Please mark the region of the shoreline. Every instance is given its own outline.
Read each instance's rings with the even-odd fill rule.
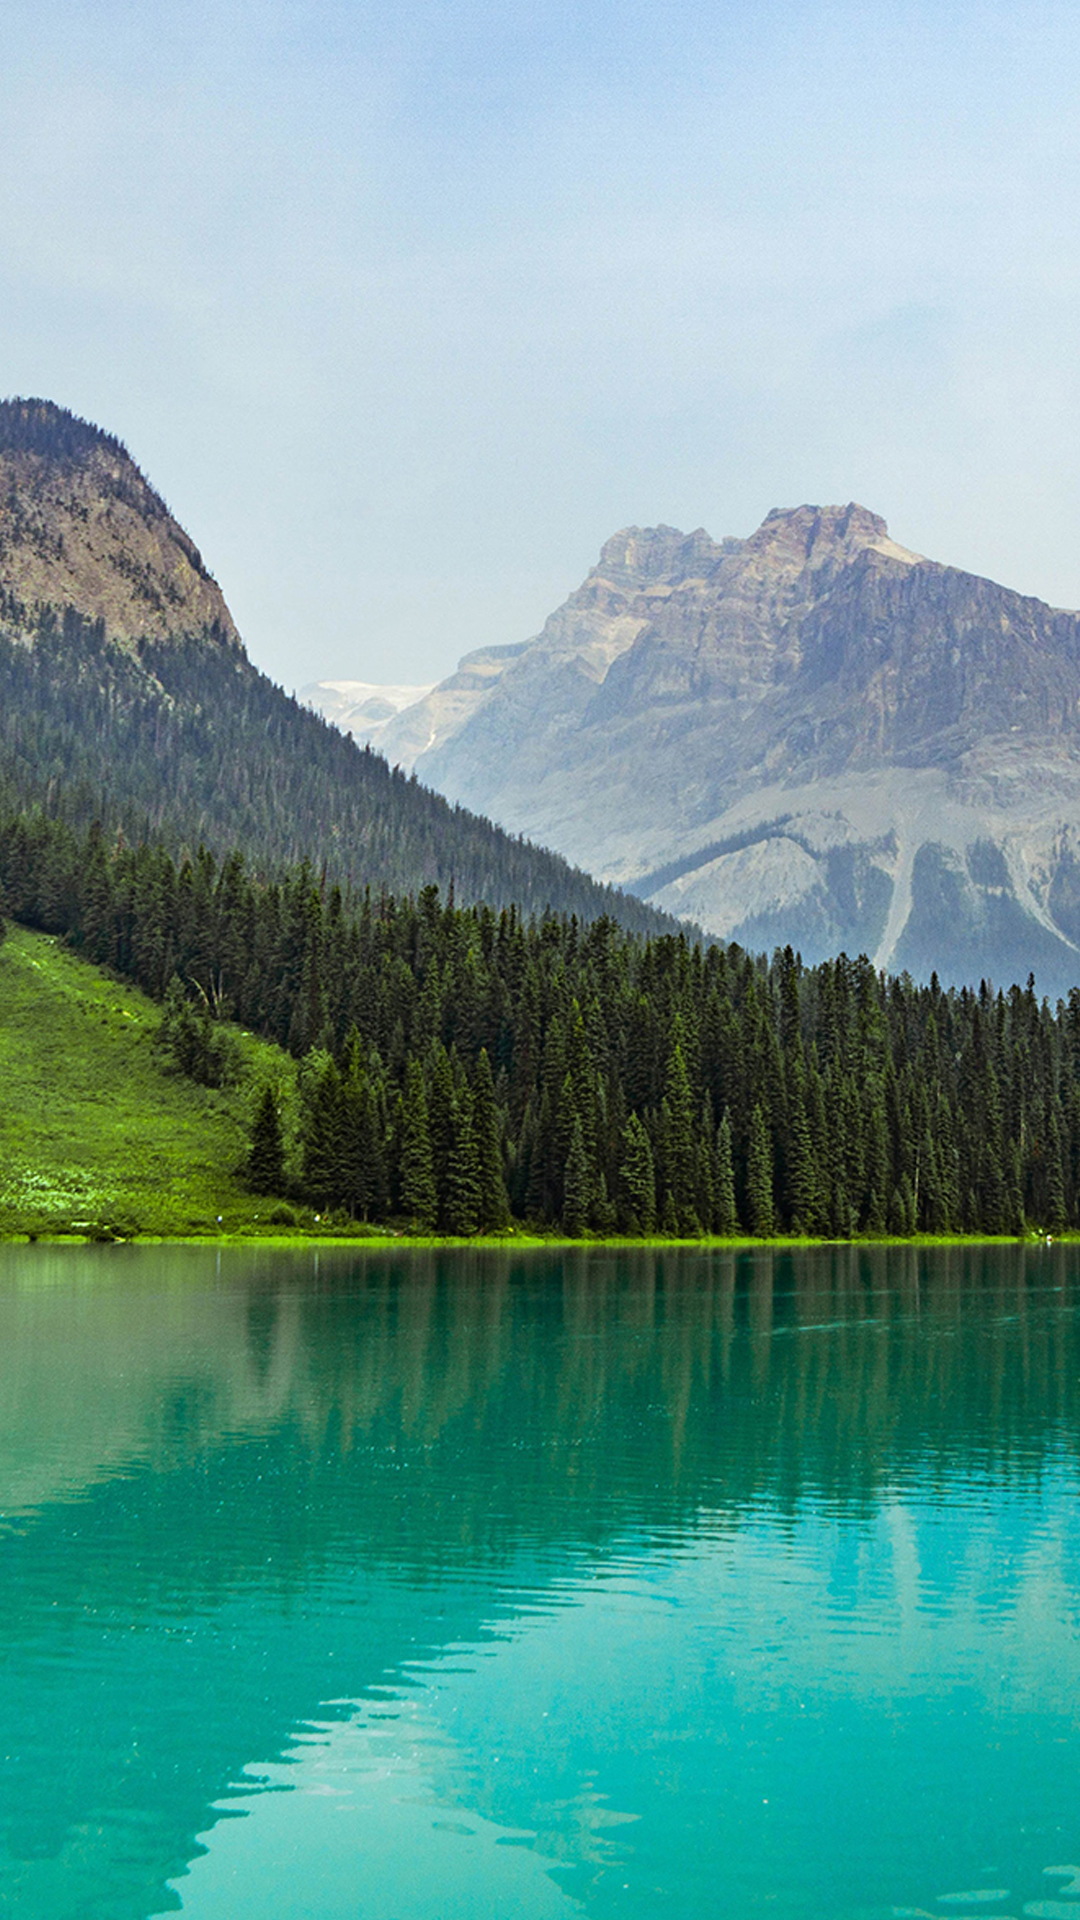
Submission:
[[[1050,1235],[1033,1229],[1022,1234],[870,1235],[849,1238],[777,1236],[593,1236],[573,1237],[525,1232],[467,1236],[411,1235],[403,1231],[360,1233],[300,1230],[294,1232],[222,1231],[163,1233],[114,1231],[104,1228],[97,1231],[0,1231],[0,1245],[246,1246],[276,1249],[336,1248],[382,1252],[457,1251],[653,1251],[692,1250],[702,1252],[776,1251],[807,1252],[821,1249],[898,1247],[919,1248],[975,1247],[980,1245],[1041,1247],[1079,1243],[1080,1230]]]

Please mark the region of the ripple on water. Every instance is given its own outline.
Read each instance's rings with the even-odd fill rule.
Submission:
[[[1044,1875],[1053,1878],[1061,1878],[1067,1880],[1069,1884],[1059,1889],[1060,1893],[1072,1896],[1080,1896],[1080,1867],[1073,1864],[1049,1866],[1044,1869]]]
[[[986,1888],[940,1895],[936,1897],[939,1905],[951,1908],[984,1905],[999,1904],[1009,1897],[1009,1889],[990,1889]]]
[[[1080,1867],[1070,1864],[1045,1867],[1042,1871],[1045,1877],[1064,1880],[1067,1884],[1057,1890],[1063,1897],[1024,1902],[1020,1910],[1025,1920],[1080,1920]],[[988,1910],[1010,1899],[1010,1888],[975,1888],[935,1895],[936,1908],[946,1910],[950,1920],[989,1920]],[[892,1920],[942,1920],[942,1915],[926,1908],[909,1906],[892,1906]],[[1013,1920],[1012,1916],[996,1912],[992,1920]]]

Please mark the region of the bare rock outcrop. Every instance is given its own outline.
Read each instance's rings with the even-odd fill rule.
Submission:
[[[31,617],[40,606],[75,607],[88,619],[102,621],[107,638],[129,647],[142,638],[165,640],[178,635],[207,634],[232,647],[241,643],[223,596],[196,548],[118,440],[44,399],[16,399],[0,402],[0,578],[8,601]]]

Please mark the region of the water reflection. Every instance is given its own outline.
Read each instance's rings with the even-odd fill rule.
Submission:
[[[1039,1876],[1080,1848],[1077,1464],[1080,1264],[1071,1248],[841,1250],[806,1255],[206,1253],[187,1249],[7,1249],[0,1256],[0,1891],[9,1909],[45,1920],[64,1915],[367,1913],[564,1913],[872,1913],[934,1904],[950,1887],[1003,1893],[999,1914],[1063,1895]]]

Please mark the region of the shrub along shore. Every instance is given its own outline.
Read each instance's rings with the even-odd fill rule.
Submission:
[[[1080,1227],[1080,989],[1053,1008],[1028,985],[955,991],[879,975],[865,957],[805,966],[789,947],[768,958],[675,935],[643,939],[611,923],[457,906],[430,887],[417,898],[365,897],[351,906],[305,865],[262,879],[235,854],[219,864],[205,851],[177,864],[160,846],[107,844],[99,829],[78,835],[57,818],[14,813],[0,821],[0,879],[6,911],[160,1004],[151,1048],[220,1131],[206,1156],[229,1191],[213,1215],[175,1203],[162,1172],[154,1209],[129,1208],[130,1220],[98,1214],[91,1225],[138,1232],[315,1233],[319,1239],[411,1229],[417,1246],[527,1229],[499,1245],[575,1241],[713,1245],[1058,1234]],[[37,1231],[78,1230],[68,1207],[39,1209]],[[30,1225],[13,1197],[0,1228]],[[19,1131],[10,1093],[0,1122]],[[61,1090],[67,1070],[59,1058],[49,1066]]]

